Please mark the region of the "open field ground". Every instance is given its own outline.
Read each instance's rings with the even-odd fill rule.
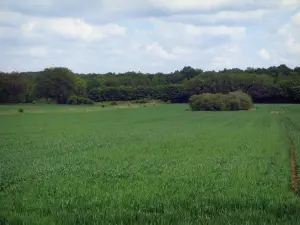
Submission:
[[[24,106],[25,114],[16,113],[18,105],[0,106],[0,224],[152,224],[300,224],[300,199],[292,191],[291,147],[287,138],[288,133],[295,147],[297,164],[300,165],[300,105],[256,105],[256,110],[235,112],[195,112],[187,111],[188,105],[160,105],[144,107],[111,107],[89,106]]]

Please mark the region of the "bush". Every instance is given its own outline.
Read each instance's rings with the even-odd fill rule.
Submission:
[[[18,108],[18,112],[21,113],[25,112],[24,111],[24,109],[22,108]]]
[[[77,102],[78,97],[74,95],[72,97],[71,95],[68,99],[68,100],[67,104],[73,105],[77,105],[78,101]]]
[[[94,104],[94,100],[93,102],[91,99],[83,97],[82,97],[73,95],[69,97],[68,100],[67,104],[75,105],[86,104]]]
[[[119,104],[115,101],[114,101],[109,104],[113,106],[115,106]]]
[[[143,98],[145,99],[140,99],[132,101],[132,103],[137,104],[145,104],[151,102],[151,100],[149,99]]]
[[[53,99],[49,98],[40,98],[42,99],[37,99],[33,101],[32,100],[32,104],[55,104],[56,103]]]
[[[253,103],[252,104],[252,100],[250,96],[242,92],[237,91],[239,92],[232,92],[228,94],[212,94],[208,93],[197,95],[190,96],[189,103],[191,110],[196,111],[224,111],[231,110],[229,111],[243,110],[247,110],[251,108]]]

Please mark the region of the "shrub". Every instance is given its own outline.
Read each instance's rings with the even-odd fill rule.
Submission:
[[[119,104],[115,101],[114,101],[109,104],[113,106],[115,106]]]
[[[69,97],[68,100],[67,104],[73,105],[77,105],[78,101],[77,102],[78,97],[74,95],[73,95]]]
[[[32,104],[55,104],[56,103],[53,99],[49,98],[40,98],[42,99],[37,99],[33,101],[32,100]]]
[[[18,108],[18,112],[21,113],[25,112],[24,111],[24,109],[22,108]]]
[[[138,103],[145,104],[150,102],[150,100],[148,99],[142,99],[138,101],[140,102]]]
[[[102,108],[105,108],[105,106],[106,105],[102,104]]]
[[[143,99],[134,100],[133,103],[138,104],[145,104],[150,102],[152,100],[145,98]]]
[[[85,98],[83,97],[79,97],[81,96],[77,97],[77,103],[78,105],[83,104],[85,104]]]
[[[92,99],[86,98],[85,101],[86,103],[85,104],[93,105],[94,103],[94,101],[90,100]]]
[[[83,97],[82,97],[73,95],[68,98],[68,102],[66,103],[73,105],[88,104],[94,104],[94,100],[93,102],[91,99]]]
[[[232,93],[224,94],[212,94],[208,93],[197,95],[190,96],[189,103],[191,110],[196,111],[224,111],[228,110],[232,111],[241,110],[247,110],[251,108],[253,103],[252,104],[252,100],[250,96],[242,92],[230,92]]]

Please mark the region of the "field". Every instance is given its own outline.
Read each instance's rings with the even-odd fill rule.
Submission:
[[[186,110],[189,106],[183,105],[160,105],[144,107],[127,108],[88,106],[25,106],[25,114],[17,113],[18,106],[0,106],[0,224],[176,224],[300,224],[300,200],[292,189],[291,148],[287,137],[289,133],[296,150],[297,164],[300,165],[300,105],[256,105],[256,110],[235,112],[193,112]]]

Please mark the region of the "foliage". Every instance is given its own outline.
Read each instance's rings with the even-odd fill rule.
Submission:
[[[71,70],[70,70],[66,68],[48,68],[41,72],[41,73],[37,80],[37,87],[36,85],[37,95],[40,97],[48,98],[52,98],[56,100],[57,103],[62,104],[67,103],[68,97],[75,93],[76,91],[76,84],[75,77]]]
[[[133,103],[140,104],[145,104],[151,102],[151,100],[149,99],[139,99],[141,100],[137,100],[133,101]]]
[[[87,84],[85,80],[78,76],[76,76],[75,81],[76,89],[75,91],[76,95],[81,96],[86,96],[87,86]]]
[[[115,106],[119,104],[115,101],[113,101],[109,104],[113,106]]]
[[[5,73],[0,73],[0,103],[22,103],[26,101],[26,96],[29,91],[30,86],[29,81],[24,74],[17,73],[13,72],[14,73],[3,74]]]
[[[77,104],[78,97],[75,95],[73,95],[69,97],[68,100],[67,104],[73,105],[77,105],[78,103]]]
[[[50,98],[40,98],[42,99],[37,99],[31,102],[34,104],[54,104],[55,102],[56,101]]]
[[[94,104],[94,103],[91,99],[87,98],[74,95],[73,95],[69,97],[67,103],[68,104],[73,105],[88,104]]]
[[[18,112],[21,113],[25,112],[24,111],[24,108],[20,107],[19,109],[18,107]]]
[[[155,99],[165,101],[169,100],[173,103],[178,103],[187,102],[188,96],[184,89],[183,85],[162,85],[164,86],[159,86],[139,87],[135,88],[131,87],[107,87],[99,89],[95,89],[91,90],[88,94],[89,98],[96,102],[109,101],[125,101],[136,100],[151,99]]]
[[[58,224],[62,225],[85,224],[298,224],[300,220],[300,199],[291,192],[289,145],[284,132],[281,119],[285,117],[291,121],[291,137],[295,138],[296,151],[300,149],[299,140],[299,105],[260,105],[257,111],[210,113],[192,113],[185,111],[186,105],[163,105],[156,107],[119,109],[113,107],[108,110],[97,107],[84,106],[75,108],[73,113],[68,113],[68,105],[46,105],[40,106],[24,105],[26,113],[29,106],[39,114],[27,114],[21,118],[17,114],[15,105],[0,105],[0,112],[10,107],[15,114],[0,116],[1,129],[0,148],[0,221],[6,224]],[[289,107],[283,114],[271,114],[271,110],[280,110],[281,107]],[[92,108],[99,111],[86,112]]]
[[[250,96],[244,93],[240,92],[230,92],[232,93],[224,94],[212,94],[208,93],[197,95],[190,96],[189,103],[190,106],[193,111],[226,111],[247,110],[251,108],[252,106],[252,100]]]
[[[248,68],[244,70],[236,68],[226,69],[219,71],[205,71],[187,66],[182,69],[167,74],[163,73],[147,74],[132,71],[118,74],[114,73],[100,74],[73,74],[68,68],[49,68],[39,72],[15,73],[0,73],[0,102],[5,103],[31,102],[41,98],[52,98],[59,103],[66,103],[69,96],[74,95],[87,97],[96,102],[111,101],[131,101],[149,98],[174,103],[187,103],[190,96],[197,94],[210,93],[222,93],[224,94],[240,90],[250,95],[254,102],[261,103],[300,102],[299,91],[300,70],[298,66],[292,69],[283,64],[278,66],[274,66],[267,68]]]

